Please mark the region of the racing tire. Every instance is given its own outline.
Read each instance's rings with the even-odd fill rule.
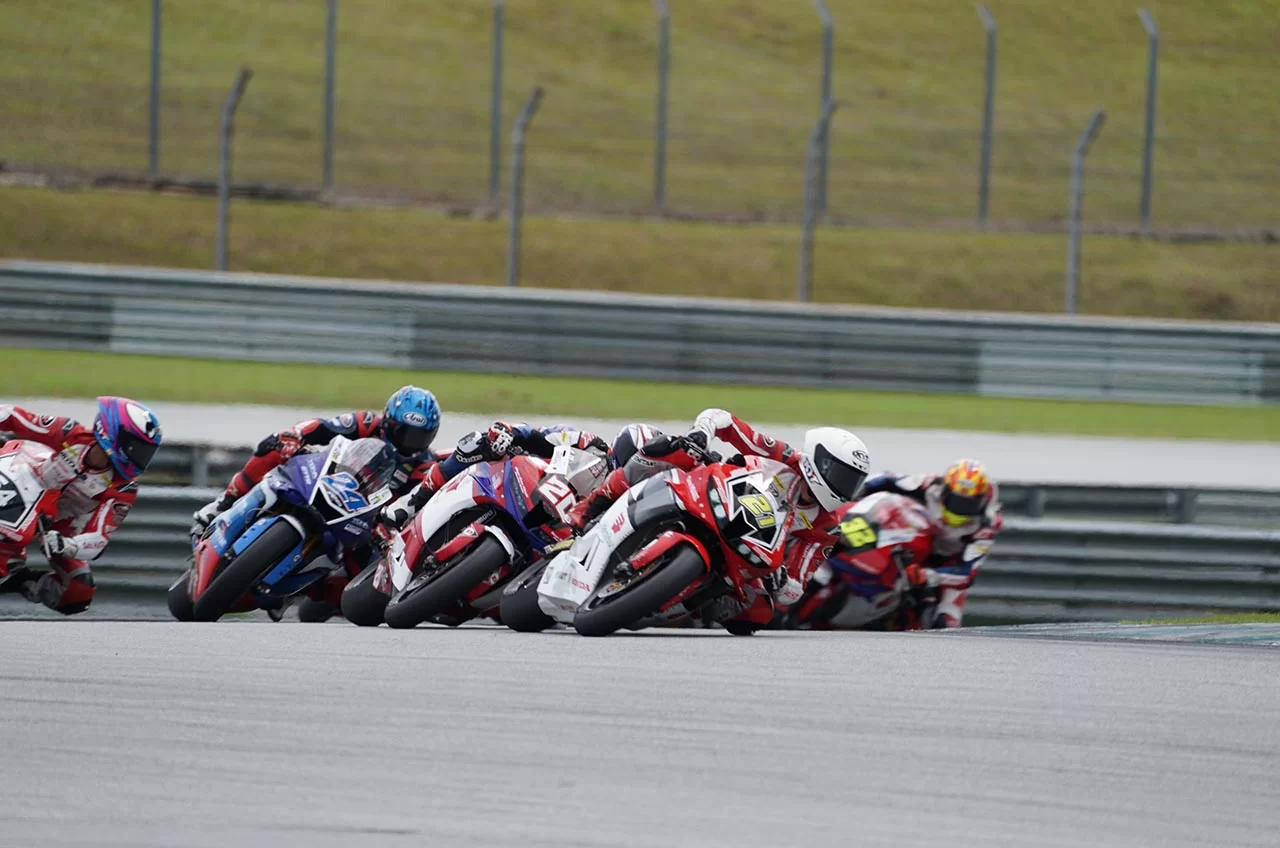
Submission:
[[[269,527],[220,573],[213,579],[201,597],[194,602],[193,612],[195,621],[216,621],[224,614],[260,580],[263,576],[297,545],[301,538],[297,530],[288,521],[280,520]]]
[[[401,591],[392,596],[384,610],[384,620],[393,629],[409,629],[435,615],[449,611],[471,590],[508,561],[507,551],[497,539],[486,533],[473,547],[461,554],[453,564],[428,582],[418,584],[419,575]]]
[[[593,606],[592,602],[599,599],[594,595],[588,598],[575,614],[573,627],[580,635],[596,637],[608,635],[654,613],[706,573],[706,564],[699,553],[688,545],[681,545],[667,562],[658,565],[631,586]]]
[[[385,610],[391,597],[379,591],[374,586],[374,577],[381,561],[375,561],[365,568],[345,587],[341,596],[341,612],[346,619],[353,624],[363,627],[375,627],[383,623]]]
[[[170,586],[167,592],[167,603],[169,611],[175,620],[185,622],[194,621],[194,606],[188,590],[188,585],[191,572],[189,568]]]
[[[542,610],[538,602],[538,588],[547,563],[543,562],[527,570],[509,583],[502,596],[499,611],[502,624],[517,632],[541,632],[555,625],[556,621]]]

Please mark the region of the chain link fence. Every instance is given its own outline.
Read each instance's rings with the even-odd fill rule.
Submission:
[[[393,19],[352,1],[339,5],[333,179],[339,193],[475,207],[490,205],[492,6],[488,0],[470,0],[459,13],[476,17],[470,44],[431,29],[431,7],[396,3],[426,16],[402,24],[423,36],[422,56],[409,64],[377,50]],[[832,4],[837,37],[835,95],[842,105],[831,126],[824,192],[828,222],[969,227],[978,221],[984,91],[985,33],[976,18],[950,49],[972,59],[971,76],[949,100],[933,97],[928,44],[883,50],[841,25],[842,4]],[[217,124],[227,82],[241,63],[255,67],[254,85],[237,118],[236,181],[317,188],[323,179],[326,2],[316,0],[249,12],[238,29],[187,4],[164,3],[158,174],[212,182],[217,168]],[[672,9],[670,84],[665,161],[665,212],[676,217],[797,222],[802,218],[806,141],[818,112],[822,45],[818,18],[795,19],[813,45],[803,76],[771,77],[773,41],[793,35],[742,30],[740,50],[719,55],[719,72],[737,82],[709,109],[701,31],[682,31],[680,7]],[[502,139],[533,84],[545,86],[549,99],[529,137],[528,208],[609,215],[651,213],[655,195],[657,16],[645,3],[606,15],[583,38],[605,41],[618,59],[585,76],[547,62],[528,27],[529,15],[544,14],[525,3],[507,8]],[[26,11],[48,26],[14,27],[0,42],[10,56],[0,60],[0,157],[13,165],[141,174],[148,168],[151,1],[67,5],[104,18],[100,28],[57,28],[51,20],[78,10]],[[1024,32],[1001,22],[990,181],[990,220],[995,228],[1060,229],[1066,217],[1071,150],[1094,105],[1106,108],[1110,120],[1090,159],[1087,208],[1090,228],[1138,228],[1145,136],[1146,36],[1134,15],[1126,78],[1111,85],[1089,68],[1092,45],[1069,40],[1051,61],[1074,62],[1097,104],[1061,108],[1058,91],[1043,91],[1043,108],[1030,107],[1015,72],[1029,60],[1016,52]],[[1196,93],[1179,80],[1181,71],[1232,62],[1236,79],[1275,78],[1275,53],[1192,40],[1166,27],[1159,62],[1176,69],[1160,90],[1183,108],[1162,108],[1155,126],[1152,224],[1163,229],[1255,230],[1276,225],[1280,192],[1280,110],[1274,97],[1256,98],[1257,84]],[[867,61],[903,65],[899,89],[880,87],[863,71]],[[1221,101],[1234,101],[1234,112],[1262,116],[1244,129],[1225,124]],[[21,57],[60,55],[38,67]],[[1110,43],[1097,47],[1108,58],[1120,47]]]

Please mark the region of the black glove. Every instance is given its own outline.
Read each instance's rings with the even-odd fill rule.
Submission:
[[[707,452],[708,446],[708,436],[703,430],[697,429],[692,429],[681,438],[685,441],[695,446],[697,450],[703,453]]]

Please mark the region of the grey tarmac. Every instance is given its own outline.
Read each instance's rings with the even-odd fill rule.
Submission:
[[[527,635],[491,628],[357,629],[346,624],[1,621],[0,705],[8,727],[0,777],[8,795],[0,810],[0,845],[11,846],[653,846],[847,846],[1275,845],[1280,814],[1280,653],[1268,649],[1175,644],[1101,643],[954,634],[778,633],[744,639],[711,632],[651,632],[590,640],[566,633]]]

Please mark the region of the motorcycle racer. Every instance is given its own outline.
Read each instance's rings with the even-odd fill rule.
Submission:
[[[16,591],[67,616],[85,611],[91,603],[96,590],[89,562],[103,553],[113,532],[124,520],[137,497],[137,479],[147,468],[163,438],[157,417],[146,406],[126,398],[105,396],[97,398],[98,408],[91,429],[67,417],[41,416],[12,405],[0,405],[0,441],[15,439],[38,443],[59,452],[38,472],[49,487],[61,489],[54,520],[40,541],[52,571],[37,576],[26,566],[26,551],[0,541],[0,592]]]
[[[937,592],[939,600],[933,626],[943,628],[961,626],[965,598],[1003,525],[1002,511],[997,487],[980,461],[960,458],[940,475],[929,474],[899,475],[884,473],[867,480],[862,493],[891,492],[909,497],[925,507],[934,525],[934,542],[928,561],[907,565],[906,572],[914,592]]]
[[[746,632],[769,623],[776,607],[790,604],[801,596],[805,579],[825,560],[823,551],[833,543],[830,537],[816,528],[831,525],[830,513],[855,496],[868,474],[870,459],[864,443],[853,434],[830,426],[808,430],[801,450],[758,432],[742,420],[723,409],[709,408],[698,415],[691,430],[685,436],[661,436],[644,445],[641,452],[647,457],[689,471],[702,459],[717,461],[720,457],[706,451],[711,438],[718,438],[742,453],[728,461],[751,468],[762,467],[762,459],[784,464],[789,471],[774,476],[780,498],[795,517],[783,566],[762,585],[764,591],[745,608],[719,608],[715,617],[736,632]],[[601,513],[632,484],[621,485],[612,474],[607,482],[580,510],[584,520]]]
[[[429,448],[439,428],[440,408],[432,392],[408,384],[393,393],[381,414],[365,410],[342,414],[331,418],[305,420],[288,429],[269,435],[261,441],[243,468],[233,476],[221,497],[202,507],[193,514],[193,524],[190,532],[193,542],[199,539],[213,519],[225,511],[268,473],[305,448],[326,446],[338,435],[353,439],[382,437],[401,461],[392,481],[396,489],[406,489],[424,479],[439,458]]]
[[[328,419],[309,419],[263,439],[243,468],[231,479],[222,496],[194,512],[190,534],[194,548],[212,521],[263,479],[266,474],[301,451],[324,448],[338,435],[353,439],[381,437],[394,454],[397,464],[391,476],[392,494],[402,494],[427,477],[441,458],[430,449],[440,424],[440,409],[433,392],[408,384],[391,395],[381,414],[365,410],[342,414]],[[374,552],[372,545],[344,552],[341,571],[316,584],[299,610],[299,615],[304,621],[323,622],[339,608],[341,593],[347,582],[362,569]]]
[[[509,456],[524,455],[550,460],[557,446],[566,446],[596,453],[602,456],[608,455],[610,446],[594,434],[565,425],[534,427],[527,424],[496,421],[485,431],[472,431],[460,439],[451,455],[432,466],[409,492],[387,506],[379,518],[380,525],[395,530],[404,527],[435,493],[449,481],[476,463],[501,461]]]

